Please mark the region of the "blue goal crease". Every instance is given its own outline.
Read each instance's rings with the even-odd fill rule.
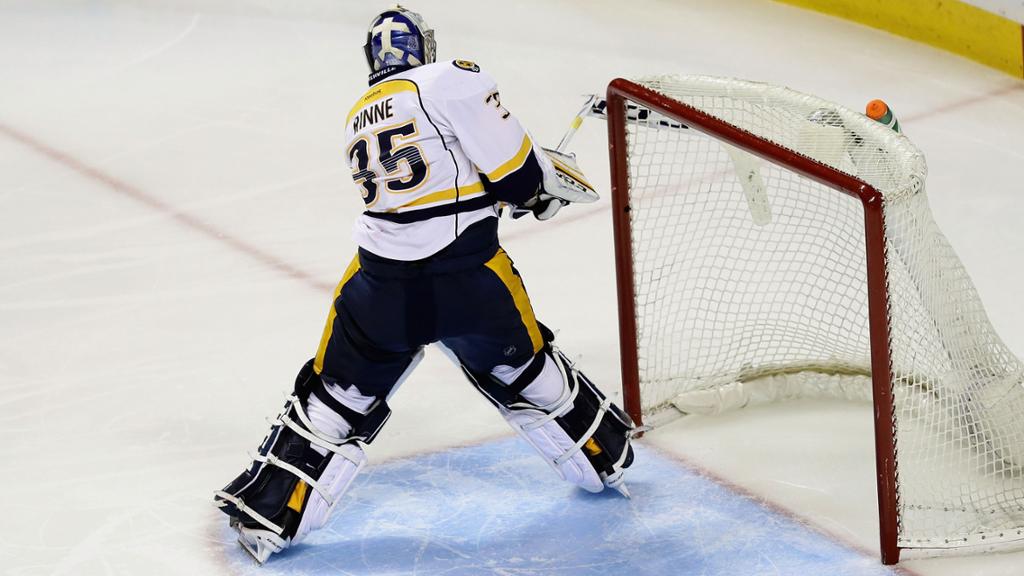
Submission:
[[[311,534],[304,542],[275,556],[259,569],[240,548],[224,552],[237,573],[268,575],[404,575],[408,574],[453,576],[482,574],[519,575],[802,575],[867,576],[896,574],[870,555],[851,549],[790,518],[769,509],[644,446],[636,446],[636,462],[626,477],[633,499],[626,499],[611,490],[593,495],[562,482],[525,443],[514,437],[369,467],[358,477],[325,528]]]

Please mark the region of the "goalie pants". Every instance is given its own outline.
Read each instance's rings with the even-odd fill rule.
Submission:
[[[489,218],[470,227],[449,246],[430,258],[412,262],[389,260],[360,249],[335,291],[334,300],[314,363],[314,370],[328,383],[340,384],[344,389],[354,385],[365,396],[386,397],[405,372],[421,347],[439,341],[452,350],[470,370],[486,374],[499,365],[516,367],[524,364],[544,347],[543,338],[523,282],[509,257],[497,242],[497,218]]]

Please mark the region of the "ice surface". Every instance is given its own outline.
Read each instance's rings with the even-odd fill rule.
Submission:
[[[0,429],[1,573],[19,576],[50,574],[219,574],[242,571],[210,495],[244,466],[300,366],[315,351],[333,287],[351,256],[350,225],[361,204],[341,155],[343,114],[364,89],[363,27],[384,3],[314,0],[297,5],[267,0],[56,0],[0,2]],[[929,187],[937,219],[971,272],[997,328],[1012,349],[1024,353],[1024,308],[1019,304],[1024,213],[1019,172],[1024,158],[1024,88],[1021,82],[948,54],[854,25],[763,0],[696,1],[575,2],[530,0],[491,6],[465,0],[424,0],[414,5],[436,27],[441,57],[472,58],[500,80],[504,102],[542,142],[556,143],[587,92],[600,91],[612,76],[670,72],[731,75],[778,83],[854,106],[884,96],[930,161]],[[809,521],[874,559],[876,543],[869,408],[798,404],[712,420],[691,420],[646,439]],[[524,276],[540,318],[560,331],[560,343],[606,391],[619,386],[609,202],[598,204],[567,209],[553,223],[505,222],[502,238]],[[445,449],[507,434],[504,423],[438,354],[431,354],[394,400],[395,416],[369,451],[372,464],[429,452],[459,456]],[[1015,574],[1020,554],[906,562],[920,574]],[[587,124],[573,145],[594,183],[608,182],[603,124]],[[404,469],[372,466],[357,492],[361,501],[393,511],[398,479],[374,488],[373,475]],[[618,500],[583,499],[547,480],[530,505],[566,508],[581,501],[589,508],[618,505]],[[447,487],[453,495],[507,493],[479,479]],[[288,558],[335,554],[330,546],[309,546]],[[654,539],[636,543],[636,560],[653,554]],[[656,468],[669,488],[687,474]],[[737,563],[755,562],[754,553],[737,552]],[[636,475],[654,477],[641,459]],[[375,543],[404,536],[374,533]],[[717,536],[743,543],[743,532]],[[678,509],[681,528],[694,519]],[[589,538],[583,527],[565,538]],[[751,573],[793,573],[768,567]]]
[[[868,576],[894,574],[870,557],[834,542],[802,524],[689,469],[658,451],[641,447],[636,454],[643,464],[628,482],[634,497],[629,501],[611,490],[595,495],[558,482],[524,442],[514,438],[384,463],[356,482],[331,524],[304,543],[273,558],[259,569],[242,549],[228,553],[229,563],[240,574],[300,575],[315,574],[421,574],[586,575],[627,574],[639,576],[673,574],[826,574],[833,576]],[[233,533],[225,527],[222,538],[231,543]]]

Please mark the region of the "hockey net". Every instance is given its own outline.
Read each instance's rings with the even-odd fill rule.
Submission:
[[[703,77],[651,77],[632,83],[616,79],[608,89],[608,112],[612,155],[625,403],[632,415],[653,426],[684,413],[714,413],[758,402],[810,396],[875,400],[883,562],[895,562],[901,548],[943,548],[1024,539],[1024,369],[993,330],[967,272],[933,220],[925,193],[926,164],[923,155],[907,138],[855,111],[788,89],[744,81]]]

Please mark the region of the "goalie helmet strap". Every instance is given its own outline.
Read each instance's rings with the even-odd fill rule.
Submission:
[[[400,65],[402,66],[392,65],[370,74],[368,80],[369,86],[372,86],[394,75],[408,70],[413,67],[409,65]]]

